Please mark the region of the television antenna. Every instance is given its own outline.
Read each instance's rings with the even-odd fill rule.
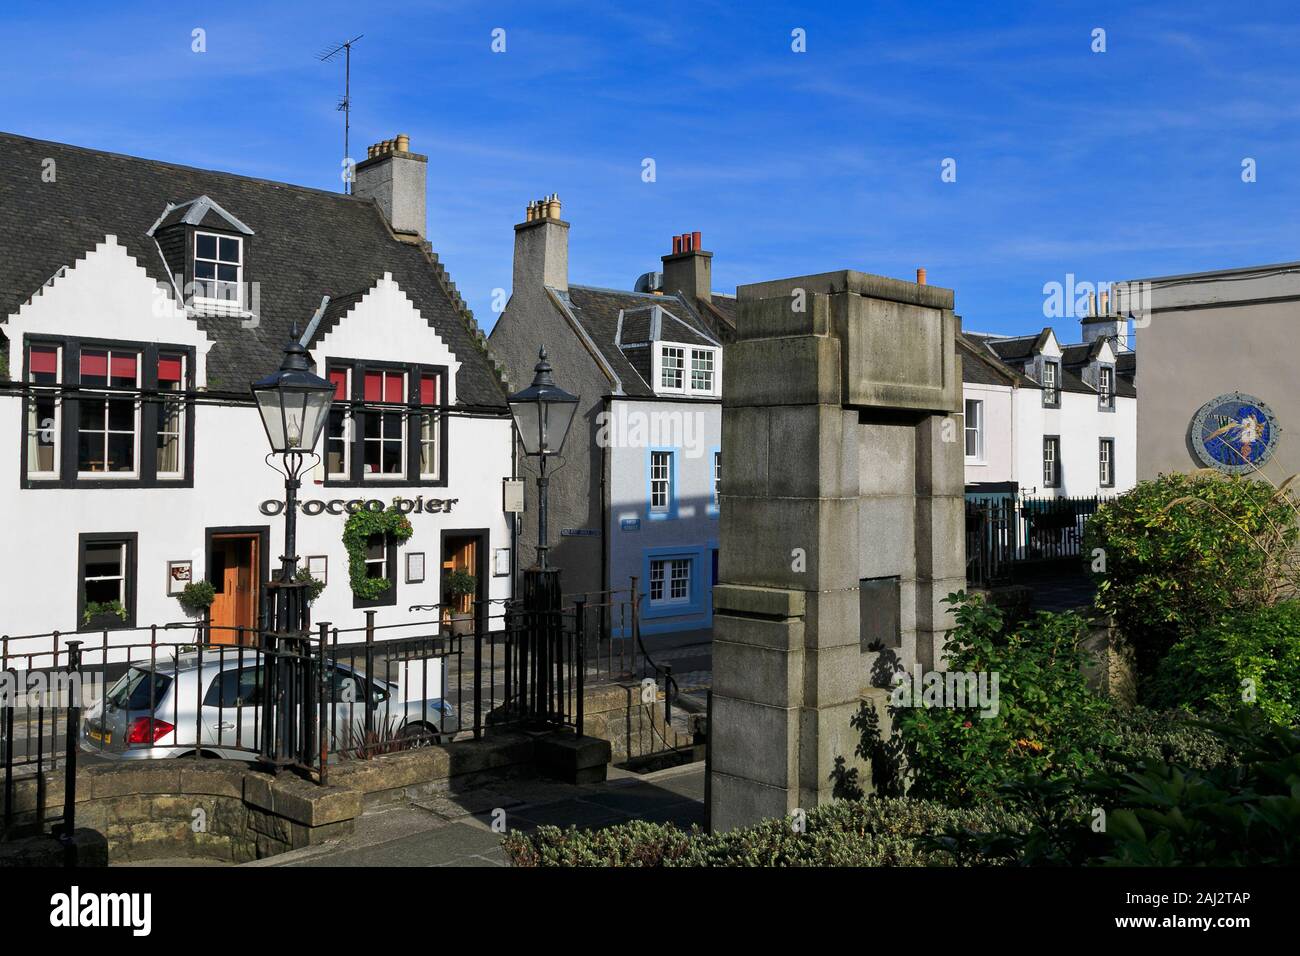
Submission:
[[[345,145],[344,160],[350,163],[350,58],[352,46],[365,36],[359,35],[349,40],[326,48],[318,54],[318,59],[322,62],[328,62],[334,59],[340,52],[344,52],[345,62],[345,94],[338,103],[336,110],[344,112],[345,116]],[[348,174],[345,178],[345,193],[352,193],[352,171],[349,167]]]

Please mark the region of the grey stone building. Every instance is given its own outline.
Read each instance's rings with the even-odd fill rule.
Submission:
[[[530,204],[524,222],[516,224],[512,295],[489,341],[514,390],[530,383],[540,347],[545,345],[557,383],[582,399],[560,461],[550,469],[549,517],[551,561],[564,571],[564,592],[592,594],[628,588],[634,576],[642,596],[643,632],[705,627],[711,623],[719,520],[717,488],[721,464],[721,390],[724,344],[734,336],[735,299],[711,291],[711,254],[699,248],[699,232],[674,237],[672,251],[662,257],[662,272],[643,275],[635,292],[571,284],[568,275],[568,223],[559,218],[560,200],[552,197]],[[521,556],[526,563],[537,545],[535,470],[521,454],[521,472],[525,477],[525,513],[520,536]]]

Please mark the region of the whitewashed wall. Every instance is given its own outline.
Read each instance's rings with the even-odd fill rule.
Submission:
[[[206,528],[267,526],[272,545],[263,565],[274,568],[282,551],[284,519],[261,514],[260,502],[283,497],[283,478],[265,464],[266,439],[255,408],[197,405],[192,436],[195,450],[193,488],[20,489],[18,452],[24,436],[20,398],[0,396],[0,468],[0,523],[10,542],[0,553],[0,635],[77,630],[77,535],[87,532],[138,533],[136,623],[145,625],[186,620],[175,598],[166,594],[167,561],[191,560],[196,580],[204,575]],[[416,533],[399,549],[397,606],[377,609],[379,624],[429,619],[429,612],[407,613],[407,605],[439,602],[440,531],[488,528],[490,552],[511,546],[509,519],[502,511],[501,480],[512,473],[510,419],[448,418],[447,487],[326,488],[318,484],[319,474],[304,478],[302,499],[425,497],[458,499],[450,513],[411,515]],[[205,354],[212,344],[111,236],[7,320],[10,378],[21,379],[24,334],[35,332],[190,345],[197,349],[196,380],[201,389],[206,380]],[[321,369],[328,357],[450,365],[453,384],[457,360],[387,276],[319,344],[313,354]],[[298,555],[328,555],[328,585],[313,609],[314,618],[346,627],[363,624],[363,611],[354,610],[341,538],[345,515],[299,516]],[[404,583],[405,552],[422,550],[427,558],[424,584]],[[489,578],[489,596],[510,597],[510,576]],[[221,390],[236,390],[244,383],[221,383]]]

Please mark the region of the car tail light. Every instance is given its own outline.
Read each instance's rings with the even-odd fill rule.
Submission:
[[[132,724],[128,732],[126,744],[152,744],[174,730],[174,725],[156,718],[142,717],[136,719]]]

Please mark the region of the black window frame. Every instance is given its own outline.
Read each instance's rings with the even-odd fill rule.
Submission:
[[[380,597],[373,599],[364,599],[353,593],[353,609],[365,609],[396,606],[397,602],[397,594],[399,583],[397,575],[398,567],[398,543],[395,537],[388,533],[384,533],[384,539],[386,567],[385,575],[391,584]]]
[[[84,532],[78,534],[77,561],[75,584],[77,590],[76,603],[76,632],[99,632],[105,630],[117,630],[130,629],[136,627],[136,610],[138,587],[138,532]],[[106,626],[102,624],[90,624],[84,622],[87,601],[84,584],[87,546],[96,544],[126,544],[126,555],[124,572],[126,579],[124,584],[126,619]]]
[[[326,359],[325,378],[333,370],[350,370],[348,410],[352,422],[348,464],[349,474],[346,479],[325,475],[322,486],[337,488],[383,488],[448,487],[450,464],[448,452],[448,366],[337,359]],[[366,371],[402,372],[406,377],[407,419],[405,423],[405,469],[401,477],[378,479],[366,479],[364,469],[364,447],[365,415],[364,384]],[[420,430],[421,408],[438,408],[439,422],[437,444],[440,465],[438,478],[422,478],[420,471]],[[423,378],[432,376],[438,378],[438,404],[434,406],[420,406],[420,384]]]
[[[20,488],[192,488],[194,479],[196,348],[175,343],[134,341],[88,337],[24,334],[21,378],[25,384],[29,378],[31,347],[61,347],[60,389],[62,408],[59,430],[59,457],[56,477],[29,477],[26,423],[31,400],[25,387],[21,405],[20,452],[18,456]],[[86,348],[137,352],[140,356],[140,424],[138,437],[138,474],[130,478],[100,478],[79,476],[77,461],[81,353]],[[184,404],[183,472],[179,477],[159,478],[157,472],[156,439],[160,417],[161,401],[145,399],[158,395],[158,359],[160,354],[181,355],[186,359],[184,389],[179,394]]]
[[[1040,468],[1047,463],[1047,450],[1049,446],[1054,447],[1053,466],[1053,480],[1049,483],[1044,474],[1044,489],[1058,489],[1062,487],[1063,471],[1061,457],[1061,443],[1059,435],[1044,435]]]

